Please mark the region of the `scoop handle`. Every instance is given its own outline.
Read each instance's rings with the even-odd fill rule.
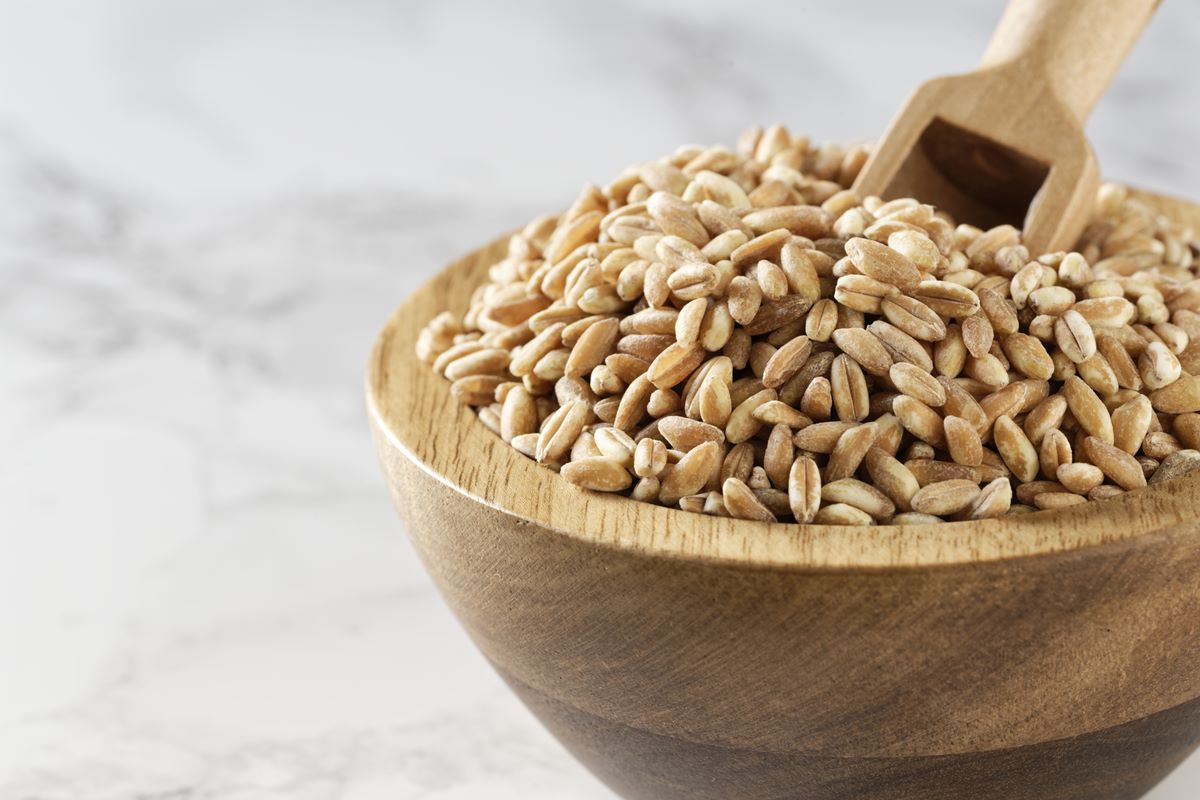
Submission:
[[[1018,72],[1013,76],[1034,95],[1040,84],[1052,91],[1083,123],[1107,87],[1161,0],[1010,0],[984,55],[981,68],[1005,66]]]

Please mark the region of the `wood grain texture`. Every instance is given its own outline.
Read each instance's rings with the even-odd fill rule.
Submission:
[[[964,74],[937,78],[920,85],[897,115],[855,182],[860,196],[919,197],[953,213],[956,219],[986,228],[1007,222],[1024,228],[1025,242],[1033,254],[1069,248],[1085,227],[1099,180],[1098,164],[1083,129],[1087,118],[1158,5],[1158,0],[1011,0],[978,69]]]
[[[1058,798],[1133,798],[1141,795],[1194,748],[1200,728],[1200,525],[1196,518],[1200,474],[1164,483],[1108,501],[1021,517],[928,526],[858,528],[752,523],[698,515],[580,491],[516,453],[450,398],[448,384],[417,361],[411,349],[418,329],[441,308],[463,309],[471,288],[504,246],[500,240],[449,267],[399,308],[377,341],[368,376],[368,401],[375,442],[395,503],[429,572],[479,647],[535,713],[586,764],[626,798]],[[1200,207],[1161,199],[1164,213],[1200,224]]]

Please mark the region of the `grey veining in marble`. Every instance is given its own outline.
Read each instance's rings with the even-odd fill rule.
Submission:
[[[436,596],[395,521],[367,441],[359,383],[374,331],[405,293],[455,255],[540,211],[564,205],[582,185],[687,141],[730,142],[746,123],[782,120],[819,138],[871,138],[919,78],[969,67],[981,52],[1001,2],[608,3],[261,0],[0,0],[0,796],[7,800],[122,800],[172,798],[328,800],[611,797],[546,735],[494,677]],[[1196,66],[1200,5],[1166,2],[1089,126],[1107,174],[1170,192],[1200,197],[1200,70]],[[1152,795],[1153,800],[1191,799],[1200,785],[1200,761],[1193,760]]]

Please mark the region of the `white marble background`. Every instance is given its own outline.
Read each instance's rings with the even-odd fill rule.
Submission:
[[[975,2],[439,2],[419,0],[0,0],[0,796],[6,800],[264,799],[315,800],[463,800],[467,798],[611,798],[511,698],[456,626],[421,570],[389,506],[367,438],[359,384],[371,338],[393,305],[442,262],[539,211],[564,205],[581,185],[687,141],[730,142],[745,123],[783,120],[820,138],[873,137],[919,78],[969,67],[981,52],[1001,1]],[[1199,198],[1200,5],[1169,0],[1096,113],[1090,130],[1108,175]],[[1151,795],[1156,800],[1195,798],[1200,762],[1195,759]]]

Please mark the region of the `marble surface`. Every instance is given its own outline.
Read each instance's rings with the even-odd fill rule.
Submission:
[[[874,136],[919,77],[970,67],[1000,11],[1000,2],[719,3],[715,2],[509,3],[360,0],[0,0],[0,796],[6,800],[133,800],[137,798],[340,800],[610,798],[513,700],[455,624],[420,568],[385,495],[367,437],[360,384],[370,340],[392,306],[443,262],[539,211],[564,205],[584,180],[604,180],[627,163],[656,156],[683,141],[730,142],[745,123],[783,120],[822,139]],[[1090,130],[1107,174],[1178,194],[1200,196],[1200,89],[1194,44],[1200,37],[1200,5],[1168,2],[1095,114]],[[1193,759],[1151,795],[1154,800],[1192,799],[1200,785],[1200,759]]]

